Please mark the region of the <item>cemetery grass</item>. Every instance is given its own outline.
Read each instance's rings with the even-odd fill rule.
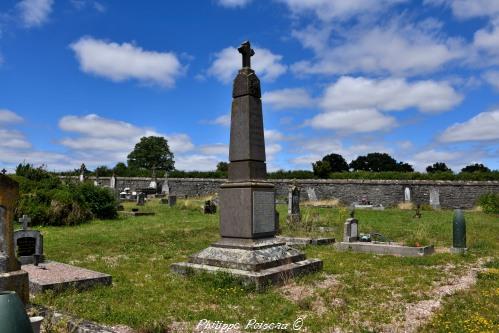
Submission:
[[[88,320],[110,325],[123,324],[144,332],[160,332],[177,327],[193,327],[202,319],[227,323],[241,323],[243,330],[249,319],[270,323],[292,323],[299,317],[304,318],[304,326],[310,332],[324,332],[333,327],[358,332],[383,330],[404,321],[406,305],[430,299],[435,286],[445,284],[454,277],[460,275],[481,258],[493,258],[486,271],[479,274],[478,283],[468,290],[443,298],[443,306],[422,330],[426,332],[472,332],[487,327],[497,330],[499,323],[498,312],[490,309],[491,301],[497,310],[499,287],[497,278],[499,217],[478,212],[466,212],[469,252],[465,256],[440,253],[428,257],[406,258],[336,251],[333,246],[312,246],[305,248],[308,258],[321,258],[324,262],[324,271],[296,279],[284,287],[270,287],[261,293],[240,284],[229,276],[200,274],[186,278],[173,274],[169,268],[172,263],[186,261],[188,257],[218,239],[218,215],[202,215],[200,202],[179,200],[177,207],[172,208],[153,202],[146,203],[146,209],[156,211],[156,216],[122,217],[116,220],[95,220],[90,223],[73,227],[43,227],[46,256],[51,259],[111,274],[113,278],[113,287],[97,287],[84,292],[68,291],[59,294],[47,293],[34,297],[34,303],[55,308]],[[360,232],[367,233],[376,230],[392,240],[404,243],[434,244],[438,247],[448,248],[451,244],[452,211],[423,211],[421,220],[412,219],[413,211],[389,209],[383,211],[357,210]],[[342,238],[342,225],[348,213],[344,208],[303,208],[302,214],[315,214],[314,223],[334,227],[336,240]],[[292,234],[285,225],[286,207],[278,204],[284,234]],[[450,329],[446,328],[445,323],[453,323]],[[130,209],[134,204],[126,204],[125,208]],[[462,314],[471,315],[467,319]]]

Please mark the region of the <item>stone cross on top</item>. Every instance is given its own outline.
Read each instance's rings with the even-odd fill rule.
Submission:
[[[26,215],[23,215],[22,218],[19,219],[19,223],[22,223],[23,230],[27,230],[28,229],[28,225],[31,221],[31,218]]]
[[[252,49],[249,41],[245,41],[247,42],[242,43],[238,50],[242,55],[242,65],[243,69],[244,67],[251,68],[251,58],[255,53],[253,49]]]

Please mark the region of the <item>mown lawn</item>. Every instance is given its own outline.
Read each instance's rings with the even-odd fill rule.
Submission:
[[[489,269],[479,275],[478,283],[470,289],[444,299],[443,306],[426,326],[420,328],[426,332],[464,332],[499,331],[499,269],[499,216],[466,211],[469,253],[463,256],[443,252],[427,257],[409,258],[338,252],[331,246],[309,247],[305,250],[309,258],[321,258],[324,262],[324,271],[298,279],[284,287],[273,287],[263,292],[256,292],[242,286],[236,281],[225,275],[198,275],[186,278],[171,273],[169,267],[173,262],[186,261],[189,255],[201,250],[218,239],[218,215],[203,215],[198,207],[201,203],[195,202],[183,209],[184,201],[180,200],[177,207],[171,208],[150,201],[146,208],[156,211],[156,216],[136,217],[124,217],[111,221],[96,221],[76,227],[43,227],[46,256],[50,259],[108,273],[113,276],[113,286],[95,288],[81,293],[70,291],[59,294],[49,293],[35,297],[35,303],[54,307],[85,319],[107,324],[122,324],[147,332],[160,332],[168,328],[196,324],[203,319],[228,323],[241,323],[243,328],[250,319],[270,323],[292,323],[298,318],[304,318],[304,327],[309,332],[329,332],[334,328],[357,332],[386,330],[404,319],[406,305],[431,298],[433,289],[456,276],[464,274],[466,269],[480,258],[490,258]],[[416,242],[434,244],[438,247],[449,248],[452,240],[452,211],[424,211],[421,220],[412,219],[413,211],[391,209],[383,211],[357,211],[356,216],[360,222],[360,232],[380,232],[391,240],[411,244]],[[304,208],[302,214],[315,217],[310,223],[336,228],[332,234],[339,240],[342,236],[342,225],[349,212],[343,208]],[[302,233],[289,230],[285,224],[286,206],[278,205],[283,234]]]

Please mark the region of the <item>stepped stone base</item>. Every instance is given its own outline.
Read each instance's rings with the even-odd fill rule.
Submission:
[[[199,253],[192,256],[188,263],[175,263],[170,268],[175,272],[184,275],[199,271],[214,272],[225,272],[241,278],[247,284],[252,284],[259,288],[272,284],[282,283],[295,276],[321,270],[323,261],[316,259],[307,260],[302,252],[289,246],[284,242],[275,238],[259,239],[261,240],[223,238]]]
[[[379,254],[385,255],[406,256],[423,256],[430,255],[434,253],[434,247],[433,245],[421,247],[414,247],[406,246],[395,244],[367,242],[341,242],[336,245],[338,250],[348,251]]]
[[[22,301],[25,304],[29,303],[29,292],[28,273],[22,269],[17,271],[10,272],[4,273],[0,273],[0,291],[15,291]]]
[[[23,265],[21,268],[29,273],[29,291],[33,294],[39,293],[48,290],[52,290],[61,291],[70,288],[75,288],[81,290],[87,289],[95,285],[101,284],[104,285],[111,285],[112,281],[112,277],[110,275],[70,265],[52,261],[47,261],[37,266],[31,265]]]

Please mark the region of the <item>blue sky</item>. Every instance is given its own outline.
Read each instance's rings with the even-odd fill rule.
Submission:
[[[434,162],[445,162],[456,171],[470,163],[483,163],[494,169],[499,169],[499,0],[220,0],[148,1],[87,0],[0,0],[0,166],[11,170],[21,161],[46,165],[51,170],[74,169],[84,162],[89,168],[123,161],[142,135],[163,135],[168,139],[179,170],[211,170],[220,161],[227,160],[232,79],[240,65],[240,56],[235,49],[248,38],[256,52],[251,62],[261,80],[268,165],[270,169],[311,169],[311,163],[329,153],[340,153],[348,160],[370,152],[386,152],[421,169]]]

